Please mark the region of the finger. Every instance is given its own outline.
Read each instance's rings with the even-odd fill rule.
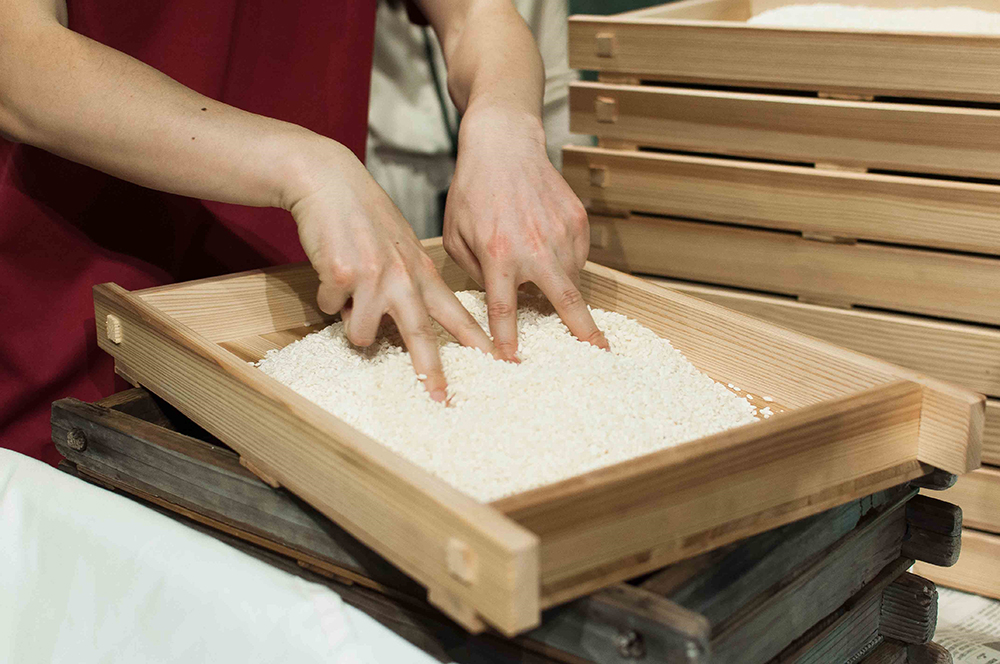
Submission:
[[[346,290],[341,288],[335,287],[325,283],[321,283],[317,292],[317,304],[324,313],[332,315],[341,311],[344,307],[350,297],[350,293]]]
[[[435,401],[445,402],[447,398],[447,385],[439,354],[437,333],[434,329],[428,312],[416,293],[411,292],[405,296],[400,297],[390,310],[411,357],[414,369],[423,382],[425,388]]]
[[[487,271],[484,275],[485,281],[487,311],[490,330],[493,337],[493,343],[501,359],[512,361],[517,361],[517,323],[516,319],[517,307],[517,281],[510,275],[504,275]]]
[[[553,305],[563,321],[576,338],[605,350],[610,350],[610,346],[604,334],[596,325],[584,299],[576,285],[565,275],[551,275],[536,283]]]
[[[475,319],[461,303],[451,290],[443,282],[439,281],[424,292],[425,303],[430,316],[439,323],[463,345],[473,347],[500,359],[493,342]]]
[[[345,310],[343,315],[345,334],[350,342],[356,346],[365,347],[370,346],[376,338],[384,309],[378,305],[378,301],[371,292],[355,292],[352,301],[352,306]]]
[[[451,235],[444,242],[445,249],[451,258],[477,282],[480,286],[484,286],[483,271],[480,262],[462,238],[457,235]]]

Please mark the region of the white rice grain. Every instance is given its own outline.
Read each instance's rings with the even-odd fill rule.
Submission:
[[[260,369],[391,449],[478,500],[491,501],[754,421],[756,409],[696,368],[667,342],[634,320],[617,313],[591,309],[596,322],[605,333],[613,350],[609,353],[575,339],[548,304],[537,298],[522,295],[518,313],[518,364],[499,361],[475,349],[461,346],[439,328],[441,358],[448,381],[449,407],[431,400],[415,373],[408,353],[386,335],[366,350],[350,345],[339,321],[280,350],[271,351],[258,364]],[[485,300],[481,292],[467,291],[457,295],[483,328],[488,330]]]
[[[749,18],[748,24],[762,26],[868,30],[877,31],[949,33],[964,34],[1000,34],[1000,12],[987,11],[959,6],[930,8],[922,7],[892,9],[830,3],[784,5]]]

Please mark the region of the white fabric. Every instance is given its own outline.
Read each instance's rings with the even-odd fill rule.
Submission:
[[[422,29],[410,23],[404,6],[393,8],[381,1],[378,8],[369,112],[367,166],[373,177],[385,190],[421,238],[440,234],[438,224],[443,214],[437,196],[450,182],[454,166],[439,100],[435,93],[425,52]],[[566,144],[591,144],[590,136],[569,134],[568,86],[578,75],[569,68],[567,53],[567,3],[563,0],[515,0],[514,4],[533,32],[545,65],[545,85],[543,119],[549,159],[557,168],[561,168],[561,149]],[[440,46],[430,30],[432,48],[439,68],[438,81],[447,81]],[[454,128],[457,112],[447,93],[442,90],[450,122]]]
[[[279,662],[340,664],[399,663],[423,664],[436,661],[363,613],[347,605],[330,589],[285,573],[127,499],[71,477],[23,455],[0,448],[0,664],[70,663],[74,664],[198,662],[250,664]]]

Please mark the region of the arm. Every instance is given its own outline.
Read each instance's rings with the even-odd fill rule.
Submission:
[[[354,305],[343,312],[350,340],[362,346],[373,342],[383,313],[393,316],[410,351],[417,372],[428,375],[425,385],[435,399],[444,400],[445,383],[430,318],[436,319],[462,342],[491,352],[493,345],[443,282],[397,209],[346,146],[291,124],[245,112],[200,95],[141,62],[68,30],[61,21],[66,7],[58,0],[0,0],[0,133],[141,185],[184,195],[246,205],[282,207],[293,214],[304,247],[321,280],[317,303],[328,313],[337,313],[350,298]]]
[[[449,92],[463,116],[459,136],[459,155],[445,213],[444,242],[449,254],[486,288],[490,327],[498,351],[506,358],[514,358],[517,350],[516,313],[517,286],[533,281],[552,303],[575,337],[606,349],[607,341],[595,324],[578,289],[576,280],[589,252],[589,226],[583,205],[547,159],[541,116],[544,87],[544,66],[530,31],[509,0],[421,0],[421,5],[441,41],[447,65]]]

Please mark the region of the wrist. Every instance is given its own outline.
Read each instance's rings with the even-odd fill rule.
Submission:
[[[510,139],[526,139],[536,143],[544,150],[545,146],[545,132],[540,114],[523,108],[518,105],[482,99],[477,99],[470,103],[462,119],[460,127],[459,145],[461,149],[463,137],[467,136],[489,134],[504,136]]]
[[[278,156],[274,163],[278,174],[278,206],[290,212],[296,204],[318,191],[330,183],[331,175],[341,181],[347,179],[350,172],[356,168],[365,169],[360,161],[347,147],[338,142],[296,126],[294,131],[282,141]]]

